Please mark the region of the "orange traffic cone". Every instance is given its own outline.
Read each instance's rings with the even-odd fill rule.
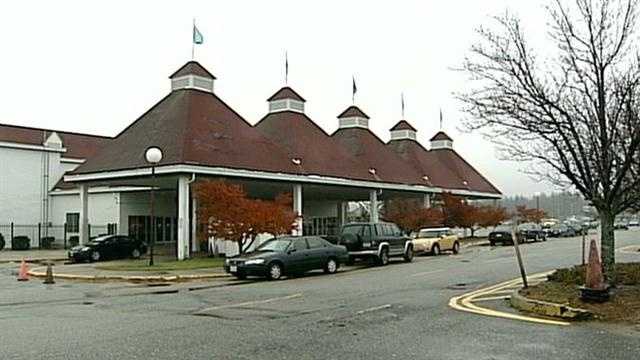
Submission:
[[[28,266],[26,262],[23,257],[19,270],[18,275],[17,281],[27,281],[29,280],[28,271]]]

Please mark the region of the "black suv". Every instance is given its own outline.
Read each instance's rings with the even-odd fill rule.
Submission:
[[[345,246],[349,253],[349,259],[348,263],[352,263],[356,258],[373,258],[378,265],[387,265],[390,257],[401,256],[408,262],[413,261],[413,246],[410,237],[406,235],[400,230],[396,224],[383,222],[376,223],[350,223],[343,226],[339,235],[336,240],[337,244]]]

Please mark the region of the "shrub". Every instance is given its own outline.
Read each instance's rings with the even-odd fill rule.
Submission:
[[[68,246],[70,247],[77,246],[79,243],[79,236],[75,235],[74,236],[70,236],[68,240]]]
[[[42,237],[41,240],[40,244],[41,248],[46,249],[52,249],[55,241],[55,238],[51,236],[47,236],[49,237]]]
[[[584,274],[584,266],[579,265],[571,268],[564,268],[556,270],[556,271],[548,276],[549,281],[561,283],[567,285],[580,285],[584,284],[585,279]]]
[[[0,250],[2,250],[4,248],[5,244],[4,236],[0,233]]]
[[[30,238],[26,236],[14,236],[12,240],[12,245],[11,243],[12,250],[29,250],[30,248]]]

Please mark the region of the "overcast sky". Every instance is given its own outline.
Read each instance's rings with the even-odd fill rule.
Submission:
[[[358,89],[356,103],[371,117],[370,128],[385,141],[389,139],[389,129],[401,118],[400,93],[405,93],[406,117],[418,130],[419,140],[424,143],[438,130],[439,108],[444,112],[444,130],[454,138],[454,148],[506,194],[530,194],[553,189],[550,185],[536,182],[520,171],[527,165],[500,160],[493,145],[477,133],[460,133],[461,107],[451,94],[465,89],[467,75],[456,71],[475,39],[474,28],[490,21],[488,16],[502,13],[508,9],[519,14],[532,35],[532,45],[544,47],[545,1],[525,0],[317,1],[114,1],[20,1],[0,4],[0,123],[4,123],[114,136],[169,92],[167,76],[191,58],[191,19],[196,18],[197,25],[204,36],[204,44],[196,47],[196,59],[217,76],[216,93],[251,123],[256,123],[267,111],[266,99],[284,84],[284,52],[288,50],[290,67],[289,84],[307,100],[307,114],[330,134],[337,128],[337,115],[351,103],[351,76],[355,73]]]

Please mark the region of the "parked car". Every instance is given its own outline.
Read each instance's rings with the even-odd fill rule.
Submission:
[[[270,239],[258,246],[254,251],[227,259],[224,266],[226,272],[230,273],[240,279],[244,279],[248,276],[255,276],[266,277],[275,281],[285,275],[296,274],[318,269],[323,269],[325,273],[332,274],[336,272],[341,264],[349,258],[346,247],[332,244],[318,236],[287,236]]]
[[[414,251],[411,237],[403,233],[396,224],[385,222],[369,223],[363,222],[361,223],[350,223],[343,226],[338,237],[333,239],[340,245],[344,245],[347,249],[349,253],[349,258],[348,263],[352,263],[355,259],[373,259],[379,265],[383,266],[388,264],[390,257],[402,257],[407,262],[413,261]]]
[[[147,251],[147,247],[145,243],[131,238],[127,236],[119,235],[107,235],[98,237],[91,239],[87,244],[75,246],[70,249],[67,256],[73,261],[97,261],[110,259],[133,258],[138,258]]]
[[[495,246],[496,244],[509,245],[513,245],[512,226],[499,226],[489,233],[488,238],[491,246]]]
[[[638,229],[640,226],[640,222],[635,220],[631,221],[629,221],[628,226],[629,229]]]
[[[573,237],[579,235],[579,231],[572,227],[564,224],[560,224],[552,227],[546,231],[545,232],[547,237],[559,238],[562,237]]]
[[[621,222],[617,222],[615,223],[614,224],[614,229],[617,230],[629,230],[627,223]]]
[[[443,228],[425,228],[413,234],[413,241],[412,239],[414,253],[428,253],[432,255],[438,255],[443,251],[450,251],[455,254],[458,254],[460,247],[458,236],[453,233],[450,228],[445,227]]]
[[[517,236],[521,242],[533,241],[537,242],[538,241],[546,241],[546,234],[540,225],[532,223],[526,223],[518,225],[518,231]]]

